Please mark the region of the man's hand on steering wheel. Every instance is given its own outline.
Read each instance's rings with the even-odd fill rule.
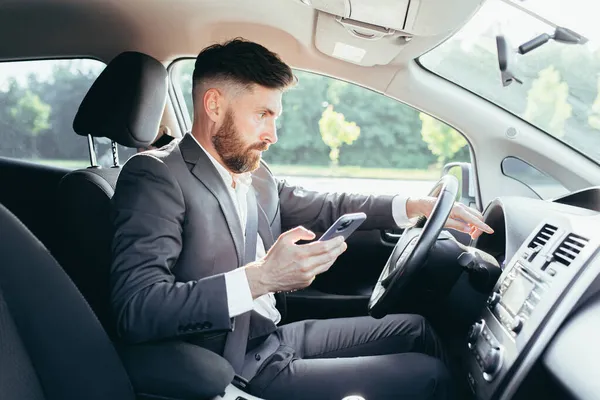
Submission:
[[[461,203],[455,202],[444,227],[467,233],[474,239],[478,237],[484,232],[490,234],[494,232],[492,228],[483,222],[483,217],[481,213]],[[407,216],[411,219],[422,216],[429,217],[436,203],[437,197],[429,197],[408,198],[406,205]]]

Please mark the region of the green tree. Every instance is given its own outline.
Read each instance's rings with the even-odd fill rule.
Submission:
[[[329,149],[322,140],[318,140],[320,135],[318,123],[323,111],[323,103],[327,101],[328,78],[318,75],[299,71],[294,72],[299,80],[298,85],[287,91],[283,96],[283,113],[277,122],[279,142],[266,153],[267,160],[272,163],[291,164],[320,165],[328,165],[329,159],[328,155]]]
[[[45,135],[49,126],[49,116],[52,109],[38,95],[14,78],[9,78],[4,90],[0,90],[0,141],[7,144],[1,148],[1,155],[10,157],[25,158],[39,155],[39,150],[38,140]]]
[[[350,145],[356,141],[360,134],[360,127],[354,122],[350,122],[346,120],[343,114],[334,111],[332,105],[328,105],[324,111],[319,122],[319,127],[321,135],[323,141],[331,150],[329,155],[330,159],[334,165],[338,165],[339,159],[340,149],[343,144]]]
[[[27,156],[30,152],[34,138],[32,134],[27,131],[32,128],[15,117],[19,114],[19,101],[26,95],[26,90],[22,88],[18,81],[13,78],[9,78],[5,85],[6,89],[0,91],[0,141],[6,145],[2,146],[0,154],[4,156],[17,158]]]
[[[524,118],[549,133],[560,138],[564,135],[565,127],[565,122],[572,116],[572,106],[568,103],[569,87],[567,83],[561,80],[560,72],[552,65],[539,72],[538,77],[532,84],[527,97],[527,106],[524,114]]]
[[[49,117],[49,130],[39,137],[38,144],[41,155],[46,158],[79,160],[87,158],[88,152],[87,140],[83,137],[75,134],[73,130],[73,121],[83,98],[101,71],[102,64],[98,63],[98,69],[89,69],[84,67],[90,65],[89,60],[65,60],[65,62],[58,63],[54,66],[51,77],[42,80],[35,76],[30,77],[28,84],[29,89],[40,97],[43,101],[51,106],[51,113]],[[110,149],[108,144],[101,145],[97,140],[99,157]]]
[[[22,147],[23,153],[26,157],[39,157],[39,152],[36,139],[40,133],[46,131],[49,126],[49,117],[51,110],[50,106],[42,101],[37,95],[26,89],[21,97],[17,100],[15,105],[8,110],[9,116],[12,117],[11,125],[19,131],[23,137],[22,139],[26,145]]]
[[[427,144],[431,152],[438,157],[438,162],[440,165],[445,163],[452,159],[457,153],[467,145],[465,138],[459,133],[451,127],[424,113],[420,113],[419,117],[422,122],[421,133],[422,138]]]
[[[339,165],[384,168],[410,168],[417,169],[426,168],[431,164],[435,162],[435,158],[429,150],[419,134],[421,124],[418,117],[418,113],[415,109],[376,92],[354,84],[327,78],[327,102],[334,105],[336,111],[341,113],[349,120],[356,122],[361,129],[361,135],[352,146],[345,148],[340,155]]]
[[[50,126],[48,121],[51,109],[49,105],[43,102],[37,95],[32,93],[26,90],[24,94],[9,111],[10,115],[16,120],[25,125],[29,128],[28,131],[31,135],[36,136],[42,131],[47,129]]]

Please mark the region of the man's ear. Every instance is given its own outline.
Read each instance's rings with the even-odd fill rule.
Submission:
[[[207,115],[213,122],[218,123],[221,119],[223,107],[223,102],[224,100],[222,94],[216,89],[208,89],[204,95],[202,104],[205,112]]]

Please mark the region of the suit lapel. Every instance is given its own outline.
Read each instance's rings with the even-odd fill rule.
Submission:
[[[217,200],[228,225],[229,230],[235,245],[238,262],[238,266],[242,265],[243,261],[244,243],[242,230],[235,206],[220,175],[211,161],[202,149],[189,134],[186,134],[179,144],[180,150],[185,161],[191,169],[191,173],[204,184]]]

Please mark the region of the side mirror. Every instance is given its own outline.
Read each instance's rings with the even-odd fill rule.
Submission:
[[[459,183],[459,189],[456,200],[470,207],[476,205],[474,179],[472,171],[472,166],[470,163],[462,162],[452,162],[443,166],[442,175],[450,174],[456,177]]]

